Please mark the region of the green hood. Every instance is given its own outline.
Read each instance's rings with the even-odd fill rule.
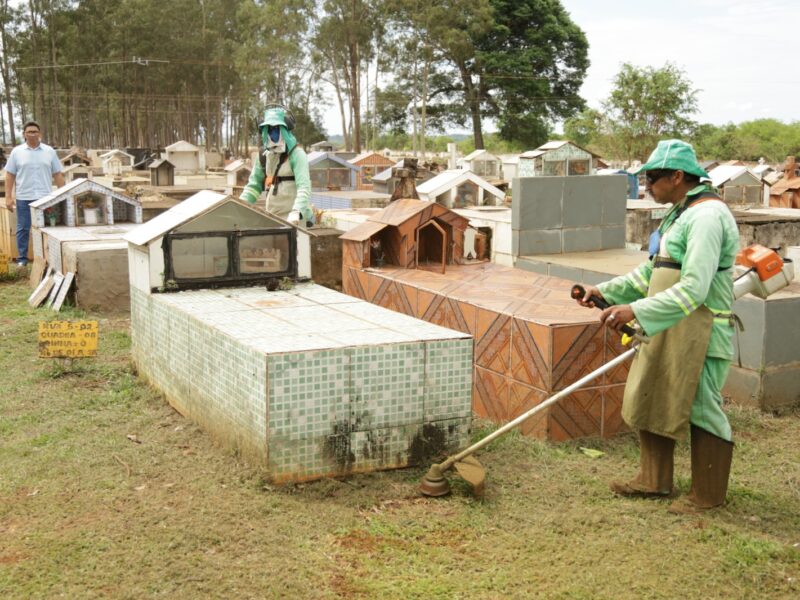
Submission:
[[[297,144],[296,138],[288,129],[285,116],[285,109],[278,107],[274,107],[265,110],[263,120],[258,124],[262,142],[265,148],[268,143],[268,137],[267,126],[275,125],[279,125],[281,129],[281,135],[286,144],[287,152],[292,150]]]

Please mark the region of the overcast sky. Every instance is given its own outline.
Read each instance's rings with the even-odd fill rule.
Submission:
[[[697,121],[719,124],[771,117],[788,122],[799,120],[800,92],[797,15],[800,4],[797,0],[675,0],[656,2],[644,0],[621,0],[602,3],[592,0],[560,0],[575,21],[585,32],[589,42],[590,66],[581,93],[591,107],[597,107],[608,96],[612,80],[622,63],[629,62],[637,66],[662,67],[668,60],[683,69],[695,88],[699,89]],[[325,125],[330,133],[340,132],[342,127],[333,106],[327,113]]]

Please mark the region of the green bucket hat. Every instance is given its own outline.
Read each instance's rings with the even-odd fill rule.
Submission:
[[[258,124],[259,129],[268,126],[281,125],[289,129],[286,120],[285,109],[277,107],[273,107],[265,110],[262,122]]]
[[[698,163],[694,149],[690,144],[681,140],[674,139],[659,141],[657,147],[651,154],[646,163],[632,173],[637,174],[643,171],[662,169],[678,170],[704,178],[709,178],[708,174]]]

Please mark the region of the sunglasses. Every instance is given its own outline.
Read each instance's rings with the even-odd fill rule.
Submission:
[[[645,179],[649,185],[652,185],[659,180],[670,175],[675,171],[671,170],[660,169],[662,170],[655,170],[647,171],[645,175]]]

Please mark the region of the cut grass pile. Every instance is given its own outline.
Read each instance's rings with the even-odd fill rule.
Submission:
[[[619,500],[608,491],[607,480],[632,474],[639,454],[634,437],[627,434],[611,440],[590,439],[555,445],[509,434],[480,454],[488,473],[486,499],[473,500],[465,484],[453,480],[453,496],[432,500],[419,497],[416,489],[425,467],[273,488],[257,466],[244,464],[233,453],[214,444],[205,433],[172,410],[157,393],[139,381],[130,362],[128,321],[100,318],[100,356],[67,364],[37,358],[36,323],[56,316],[47,310],[29,310],[25,282],[0,283],[0,598],[58,597],[281,598],[791,598],[800,595],[800,421],[796,414],[777,418],[742,409],[731,409],[737,444],[728,506],[697,518],[667,514],[667,501]],[[681,491],[688,489],[688,449],[684,443],[678,449],[676,470]],[[605,452],[593,459],[578,450],[583,445]],[[58,318],[97,317],[69,311]]]

